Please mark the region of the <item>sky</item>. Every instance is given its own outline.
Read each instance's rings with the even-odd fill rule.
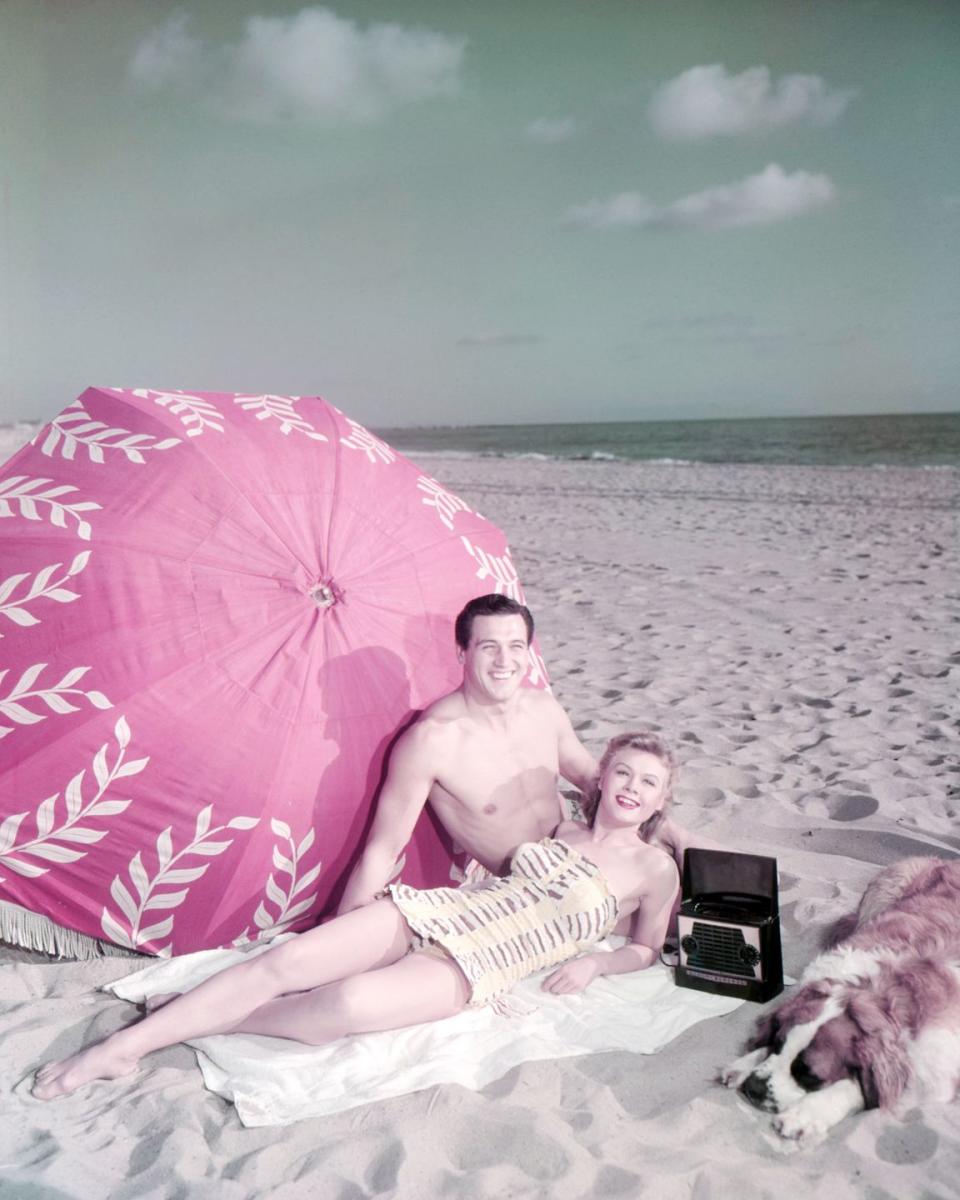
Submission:
[[[322,395],[371,426],[957,411],[960,402],[960,2],[942,0],[354,0],[312,6],[275,0],[0,0],[0,422],[49,418],[89,385]]]

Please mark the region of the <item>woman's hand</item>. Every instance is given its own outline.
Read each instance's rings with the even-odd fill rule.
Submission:
[[[569,961],[550,974],[543,982],[542,989],[555,994],[571,994],[583,991],[599,973],[599,966],[594,956],[588,955]]]

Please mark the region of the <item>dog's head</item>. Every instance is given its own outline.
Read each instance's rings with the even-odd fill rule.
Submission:
[[[742,1095],[757,1108],[781,1113],[809,1094],[844,1079],[854,1080],[860,1087],[865,1108],[893,1108],[910,1080],[910,1067],[902,1047],[898,1021],[872,988],[833,981],[814,981],[803,986],[793,998],[761,1019],[751,1046],[766,1054],[739,1086]]]

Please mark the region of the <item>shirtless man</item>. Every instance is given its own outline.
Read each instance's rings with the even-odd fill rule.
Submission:
[[[528,609],[507,597],[491,593],[470,601],[457,618],[455,629],[458,657],[464,668],[460,688],[434,702],[394,746],[372,826],[361,858],[350,876],[338,912],[344,913],[369,902],[384,888],[425,804],[430,803],[444,828],[472,857],[493,874],[502,874],[519,844],[551,835],[562,818],[557,780],[561,776],[590,796],[596,784],[597,763],[578,738],[564,709],[548,692],[520,687],[526,672],[533,621]]]

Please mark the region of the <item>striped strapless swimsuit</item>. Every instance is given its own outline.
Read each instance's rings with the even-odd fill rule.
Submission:
[[[579,954],[606,936],[617,922],[618,904],[599,868],[563,841],[547,838],[539,842],[523,843],[514,855],[508,877],[493,878],[475,886],[419,890],[397,883],[386,889],[413,931],[449,954],[460,967],[471,986],[469,1006],[478,1007],[503,994],[521,979]]]

